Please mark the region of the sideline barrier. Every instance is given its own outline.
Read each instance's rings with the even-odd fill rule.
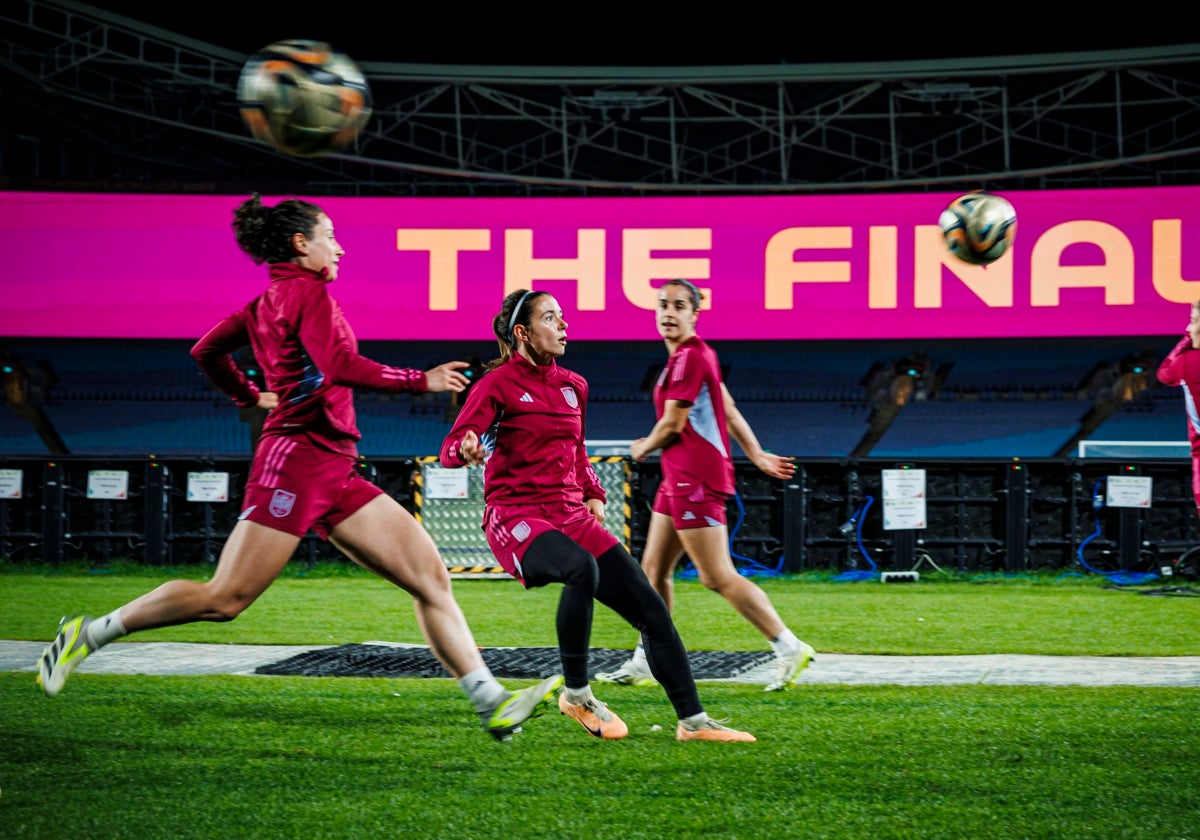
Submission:
[[[1180,458],[987,460],[798,459],[795,479],[784,482],[764,476],[746,459],[735,460],[738,494],[728,509],[735,556],[783,573],[865,570],[1017,573],[1077,569],[1108,571],[1160,570],[1200,544],[1200,523],[1192,496],[1190,462]],[[238,516],[249,458],[40,458],[0,456],[0,557],[10,564],[84,562],[99,566],[123,559],[154,565],[214,563]],[[441,549],[447,565],[455,574],[491,576],[497,573],[479,528],[482,512],[482,471],[465,469],[464,498],[428,497],[433,457],[360,458],[359,470],[421,519]],[[652,501],[661,476],[656,459],[637,464],[615,455],[591,458],[609,493],[605,524],[640,558]],[[908,500],[889,501],[883,477],[905,468],[921,474],[920,527],[893,527]],[[311,533],[303,539],[293,563],[343,558],[337,550]]]

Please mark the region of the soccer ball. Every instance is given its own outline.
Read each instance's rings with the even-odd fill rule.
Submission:
[[[947,248],[956,258],[973,265],[988,265],[1005,254],[1014,240],[1017,220],[1015,210],[1011,203],[998,195],[979,190],[960,196],[952,201],[940,215],[939,223]]]
[[[255,138],[287,154],[303,157],[313,157],[337,151],[353,141],[369,119],[372,111],[372,99],[365,77],[353,60],[322,42],[307,40],[288,40],[274,43],[257,52],[246,62],[239,79],[237,92],[242,118]]]

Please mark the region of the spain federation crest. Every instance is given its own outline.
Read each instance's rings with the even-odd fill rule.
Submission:
[[[272,515],[278,518],[285,517],[290,514],[292,510],[297,497],[295,493],[280,489],[276,489],[273,495],[269,506],[269,510]]]
[[[560,389],[568,405],[572,408],[578,408],[578,399],[575,390],[569,386],[565,386]]]

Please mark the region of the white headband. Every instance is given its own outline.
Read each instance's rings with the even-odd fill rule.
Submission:
[[[535,293],[533,290],[528,290],[520,297],[513,310],[508,326],[507,333],[507,337],[510,344],[515,346],[515,339],[513,333],[521,308],[529,296]]]

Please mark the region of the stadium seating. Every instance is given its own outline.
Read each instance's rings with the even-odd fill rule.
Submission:
[[[47,453],[46,445],[30,423],[18,417],[10,406],[0,406],[0,455],[35,455]]]
[[[1183,397],[1179,388],[1158,388],[1144,393],[1137,398],[1125,404],[1107,420],[1103,427],[1104,439],[1135,441],[1187,441],[1186,420]]]
[[[59,402],[47,407],[47,413],[70,452],[76,454],[119,455],[249,455],[251,446],[249,427],[241,421],[239,409],[228,401],[117,399],[92,400],[81,399]]]
[[[922,357],[924,377],[867,454],[885,457],[1050,457],[1075,435],[1115,363],[1131,352],[1165,355],[1172,343],[1168,338],[1147,349],[1142,342],[1102,341],[973,342],[943,341],[912,349],[898,342],[714,342],[735,400],[765,449],[801,457],[850,456],[869,433],[873,411],[868,376],[879,370],[890,376],[899,358]],[[247,455],[250,448],[250,427],[241,411],[203,377],[188,354],[189,341],[124,342],[33,339],[8,342],[5,349],[32,364],[48,363],[56,380],[42,397],[44,412],[71,453],[85,455]],[[666,357],[661,341],[574,343],[562,363],[588,378],[591,389],[587,433],[588,440],[626,441],[646,434],[654,420],[649,391]],[[450,394],[384,395],[361,393],[356,400],[364,456],[436,455],[454,412]],[[1187,437],[1179,389],[1160,387],[1150,371],[1145,390],[1118,408],[1091,436],[1096,439],[1180,441]],[[0,456],[48,452],[33,426],[8,406],[0,415]],[[404,344],[378,342],[363,348],[366,354],[392,364],[417,364]],[[456,356],[433,348],[438,359]]]
[[[438,454],[443,440],[450,427],[444,407],[434,403],[428,410],[422,405],[407,398],[388,401],[374,401],[360,397],[356,402],[358,426],[363,438],[359,446],[359,453],[367,457],[405,455],[417,456]]]
[[[1020,400],[934,400],[913,402],[906,405],[871,452],[872,456],[887,457],[1024,458],[1051,457],[1071,438],[1091,404],[1084,400],[1064,399]]]
[[[873,365],[890,361],[889,354],[863,346],[821,345],[811,347],[799,342],[769,342],[761,345],[714,343],[726,372],[726,382],[737,402],[798,401],[865,401],[867,397],[862,381]]]
[[[1111,360],[1093,347],[1081,346],[1046,347],[1039,345],[1005,347],[994,344],[957,347],[949,352],[943,351],[939,354],[954,364],[942,390],[951,393],[987,392],[1003,394],[1071,392],[1079,389],[1094,368]]]

